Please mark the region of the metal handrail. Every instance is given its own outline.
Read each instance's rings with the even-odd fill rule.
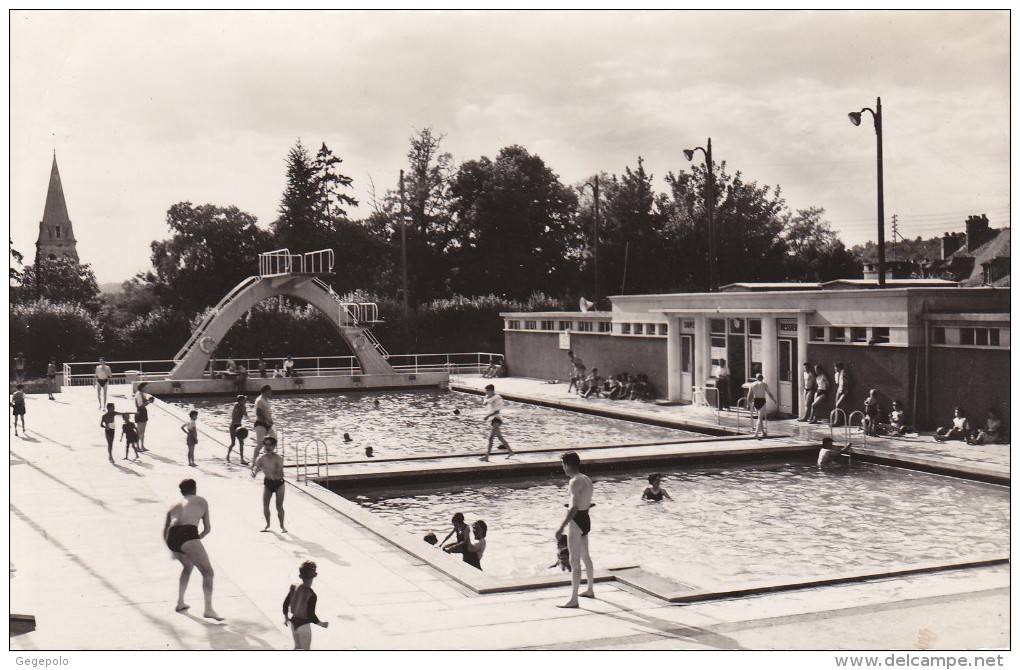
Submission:
[[[750,412],[748,398],[745,396],[738,399],[736,403],[737,411],[737,432],[739,433],[741,429],[741,409],[747,410],[747,414],[749,419],[749,423],[748,432],[750,433],[754,426],[754,421],[753,416]]]
[[[861,421],[860,425],[862,436],[862,444],[867,445],[867,432],[864,428],[863,421],[865,415],[862,411],[856,410],[851,412],[847,420],[848,442],[849,444],[849,432],[855,417],[859,415]]]
[[[334,265],[334,253],[333,249],[323,249],[305,253],[301,259],[302,263],[301,272],[308,273],[319,273],[323,274],[332,272]]]
[[[850,443],[850,429],[846,413],[842,408],[834,408],[829,415],[830,437],[835,443],[834,435],[835,419],[842,416],[847,445]]]

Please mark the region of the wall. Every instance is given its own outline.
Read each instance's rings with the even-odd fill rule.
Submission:
[[[931,347],[929,361],[932,378],[929,401],[932,427],[948,425],[953,415],[953,408],[960,405],[964,410],[973,428],[983,425],[989,408],[995,406],[1007,420],[1010,414],[1010,352],[1006,350]]]
[[[887,417],[893,400],[899,400],[908,412],[908,422],[914,422],[912,385],[913,375],[912,358],[917,358],[916,351],[905,347],[891,347],[879,345],[870,347],[840,345],[808,344],[808,361],[813,365],[821,365],[830,381],[830,392],[825,405],[825,419],[835,405],[834,362],[842,361],[852,384],[847,405],[848,413],[861,409],[871,387],[876,389],[883,411]],[[919,403],[918,412],[923,412]]]
[[[626,371],[632,374],[643,373],[647,375],[657,397],[665,397],[667,387],[666,338],[630,337],[614,337],[603,334],[570,333],[571,348],[585,363],[589,371],[596,366],[604,377]],[[550,380],[568,380],[571,367],[565,350],[559,349],[559,332],[538,331],[524,332],[508,330],[505,334],[506,354],[510,375]]]

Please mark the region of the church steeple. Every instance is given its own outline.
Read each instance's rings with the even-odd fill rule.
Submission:
[[[68,213],[54,150],[50,177],[43,217],[40,223],[37,244],[37,259],[65,256],[72,258],[75,262],[79,262],[73,229]]]

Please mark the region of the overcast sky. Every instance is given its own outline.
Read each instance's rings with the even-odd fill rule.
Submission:
[[[600,171],[619,173],[642,157],[660,185],[663,174],[689,168],[681,153],[712,138],[714,158],[761,184],[780,185],[790,210],[818,205],[848,246],[876,238],[876,140],[870,116],[856,129],[845,116],[883,98],[886,219],[897,213],[902,234],[910,238],[961,229],[968,213],[987,213],[993,227],[1009,226],[1009,14],[1004,11],[944,12],[729,11],[725,12],[20,12],[10,14],[10,217],[14,245],[32,259],[54,148],[82,262],[91,263],[100,282],[121,281],[149,267],[149,242],[168,237],[164,212],[176,201],[238,206],[267,226],[275,219],[285,180],[285,155],[298,138],[313,151],[324,141],[339,155],[363,205],[354,216],[367,216],[371,177],[380,193],[395,186],[414,129],[429,126],[446,136],[443,145],[458,164],[518,143],[539,156],[568,185]]]

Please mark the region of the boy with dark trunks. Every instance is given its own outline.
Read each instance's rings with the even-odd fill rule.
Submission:
[[[262,532],[268,532],[270,528],[270,521],[271,517],[269,504],[271,498],[275,493],[276,499],[276,508],[282,533],[287,533],[284,523],[284,509],[283,504],[286,491],[283,472],[283,458],[275,453],[277,442],[275,438],[268,436],[264,439],[265,453],[256,460],[251,473],[253,479],[260,469],[264,472],[263,508],[266,525]]]
[[[248,464],[243,455],[244,440],[247,436],[247,430],[242,428],[242,420],[248,417],[246,402],[246,396],[242,395],[238,395],[235,404],[232,409],[231,420],[229,428],[229,432],[231,440],[226,458],[226,462],[230,463],[230,457],[236,440],[239,444],[239,449],[240,461],[243,466]],[[240,431],[244,431],[242,436]]]
[[[311,587],[312,582],[317,575],[317,567],[314,561],[304,561],[299,569],[299,576],[302,584],[292,584],[283,603],[283,611],[285,618],[285,625],[290,625],[295,643],[295,650],[310,650],[311,634],[310,625],[314,623],[324,628],[329,627],[329,622],[321,622],[315,612],[317,601],[317,595]]]
[[[126,442],[124,460],[128,460],[130,449],[134,448],[135,456],[134,460],[138,460],[140,453],[138,447],[138,431],[135,423],[131,422],[129,413],[123,413],[122,433],[121,440]]]
[[[258,458],[264,441],[267,436],[273,437],[275,443],[277,436],[274,425],[271,408],[269,400],[272,392],[272,387],[268,385],[264,385],[261,389],[259,397],[255,400],[255,411],[256,417],[254,425],[256,437],[254,445],[254,453],[252,459],[252,471],[254,474],[254,464]]]
[[[195,481],[191,479],[185,479],[180,483],[179,488],[184,500],[174,505],[167,513],[163,533],[164,539],[174,558],[183,565],[179,581],[179,592],[176,611],[182,612],[190,608],[183,600],[193,568],[198,567],[203,579],[204,617],[219,621],[223,620],[212,607],[212,599],[214,572],[207,554],[201,540],[211,532],[211,525],[208,502],[196,494],[197,488]],[[199,520],[203,525],[202,533],[197,532]]]
[[[507,457],[508,459],[515,454],[501,432],[502,420],[500,412],[504,405],[502,398],[499,395],[495,394],[494,385],[490,384],[485,387],[485,396],[482,401],[486,408],[487,412],[483,421],[490,421],[491,425],[487,451],[485,455],[479,460],[484,461],[488,461],[493,446],[494,440],[498,439],[502,448],[508,452]]]
[[[587,574],[588,590],[580,596],[594,599],[594,572],[593,563],[589,553],[588,537],[591,527],[589,512],[591,506],[593,487],[591,480],[580,472],[580,457],[573,451],[564,454],[561,458],[563,471],[570,478],[568,488],[570,497],[566,516],[555,533],[556,541],[566,533],[572,576],[572,593],[567,603],[556,606],[562,608],[579,608],[578,599],[582,570],[582,560]]]
[[[107,411],[102,415],[100,425],[104,430],[108,448],[108,456],[110,463],[115,463],[112,454],[112,446],[114,441],[116,430],[115,420],[117,415],[114,403],[109,403],[106,405]]]
[[[11,395],[10,406],[11,405],[14,424],[14,435],[18,437],[18,418],[21,417],[21,422],[22,432],[27,436],[27,430],[25,427],[25,417],[26,411],[24,387],[22,383],[17,383],[15,392]]]

